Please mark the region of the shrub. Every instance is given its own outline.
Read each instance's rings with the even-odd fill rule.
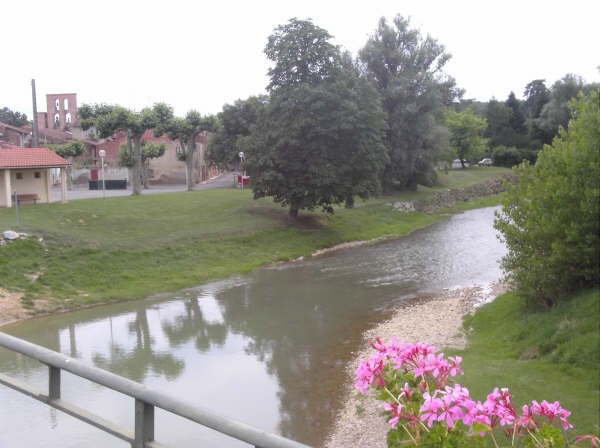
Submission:
[[[550,306],[563,294],[599,284],[600,232],[599,220],[600,212],[600,89],[587,97],[580,96],[572,105],[573,117],[567,130],[562,130],[550,146],[546,145],[540,153],[536,164],[532,166],[525,162],[514,169],[519,179],[514,183],[506,186],[506,194],[502,201],[503,209],[496,217],[495,226],[502,234],[508,248],[508,254],[502,259],[502,266],[519,294],[529,301],[540,301]]]

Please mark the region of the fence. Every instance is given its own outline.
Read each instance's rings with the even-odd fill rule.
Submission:
[[[0,332],[0,346],[35,359],[48,366],[48,393],[35,389],[20,381],[0,373],[0,383],[62,411],[131,444],[132,448],[157,448],[164,446],[154,441],[154,409],[157,407],[237,439],[253,445],[257,448],[307,448],[307,446],[291,440],[215,414],[208,410],[195,407],[138,383],[99,368],[87,365],[73,358]],[[112,422],[61,399],[61,370],[66,371],[131,397],[135,399],[134,433]]]

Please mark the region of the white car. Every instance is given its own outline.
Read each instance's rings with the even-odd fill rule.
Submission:
[[[479,167],[480,166],[491,166],[492,164],[492,159],[490,158],[485,158],[478,162]]]

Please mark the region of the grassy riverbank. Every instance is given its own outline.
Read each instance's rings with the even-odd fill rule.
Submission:
[[[578,294],[569,300],[559,301],[555,309],[534,311],[525,309],[523,300],[510,292],[479,309],[475,315],[468,317],[465,323],[469,336],[469,344],[466,350],[457,353],[462,356],[465,376],[459,381],[471,391],[472,396],[482,399],[496,387],[509,387],[519,411],[521,406],[535,400],[559,401],[563,407],[573,412],[569,421],[576,427],[569,433],[576,435],[600,433],[600,395],[599,386],[600,356],[600,329],[598,323],[600,307],[600,291],[596,289]]]
[[[337,209],[335,215],[301,212],[299,224],[291,225],[286,220],[286,210],[268,200],[253,200],[251,192],[228,189],[82,200],[19,208],[20,227],[15,229],[15,209],[0,209],[0,230],[12,229],[30,234],[31,238],[11,243],[0,250],[0,289],[21,292],[26,306],[48,310],[73,307],[119,299],[141,298],[155,293],[171,291],[246,272],[266,264],[308,256],[317,250],[345,242],[383,237],[398,237],[442,219],[442,214],[402,213],[393,210],[392,202],[420,199],[449,188],[458,188],[504,175],[508,170],[497,168],[487,169],[454,170],[440,176],[441,186],[431,189],[423,188],[416,192],[358,202],[354,209]],[[498,203],[497,196],[468,203],[459,203],[452,211]]]

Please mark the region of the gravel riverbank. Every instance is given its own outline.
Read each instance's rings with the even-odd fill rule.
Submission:
[[[448,348],[463,348],[467,342],[461,332],[462,318],[474,310],[478,304],[491,300],[507,290],[504,284],[496,284],[489,290],[478,287],[444,291],[439,297],[417,299],[397,310],[391,318],[364,334],[362,347],[358,352],[346,369],[347,384],[345,393],[348,398],[339,412],[334,427],[325,444],[326,448],[345,448],[349,447],[386,448],[386,436],[389,426],[382,414],[383,403],[375,399],[372,394],[362,395],[354,388],[355,372],[361,360],[366,359],[373,354],[373,349],[368,345],[378,336],[387,343],[394,335],[399,341],[414,342],[427,342],[438,350]],[[361,408],[360,416],[356,409]]]

